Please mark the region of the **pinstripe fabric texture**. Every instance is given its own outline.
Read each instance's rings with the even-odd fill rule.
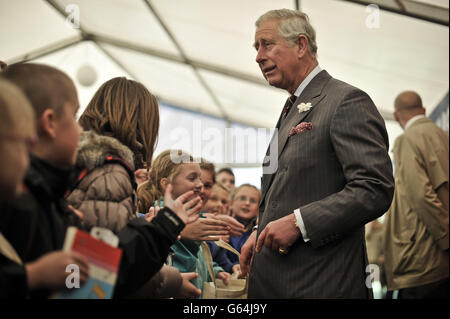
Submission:
[[[367,260],[364,236],[364,224],[384,214],[391,204],[394,188],[391,160],[388,155],[388,138],[384,122],[376,107],[368,95],[355,87],[333,78],[324,69],[312,80],[299,97],[285,119],[278,122],[278,170],[273,174],[263,175],[261,187],[262,197],[260,208],[258,236],[268,223],[292,213],[296,208],[300,209],[310,242],[305,243],[301,237],[291,248],[288,255],[283,255],[264,247],[254,256],[249,279],[249,298],[367,298],[372,295],[365,285]],[[301,122],[311,122],[314,128],[289,137],[290,130]],[[298,113],[297,105],[302,103],[311,103],[313,107],[309,111]]]

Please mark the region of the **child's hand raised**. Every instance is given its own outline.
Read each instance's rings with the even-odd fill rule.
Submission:
[[[202,206],[202,202],[200,196],[193,197],[195,191],[189,191],[183,194],[174,200],[172,194],[173,186],[170,184],[168,184],[165,191],[164,200],[164,205],[171,209],[186,225],[196,221],[199,217],[198,213]]]
[[[223,281],[224,285],[228,286],[230,278],[231,278],[231,274],[230,274],[226,272],[219,272],[216,277],[217,279],[221,279]]]
[[[155,207],[150,207],[149,212],[145,215],[145,219],[150,223],[153,219],[158,214],[161,209],[161,208],[157,206]]]

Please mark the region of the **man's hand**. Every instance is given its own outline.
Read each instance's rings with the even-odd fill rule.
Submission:
[[[185,193],[180,196],[175,200],[173,199],[172,194],[173,186],[169,183],[165,191],[164,200],[164,205],[171,209],[175,213],[176,213],[181,220],[187,225],[196,221],[199,217],[198,213],[202,206],[202,202],[200,196],[194,196],[193,198],[194,193],[193,191],[189,191]]]
[[[198,273],[192,272],[188,273],[181,273],[182,279],[182,285],[176,297],[174,298],[190,299],[195,298],[201,296],[202,291],[194,286],[190,281],[198,277]]]
[[[208,218],[200,218],[195,222],[186,226],[181,233],[181,237],[187,239],[195,241],[215,241],[219,240],[223,236],[227,236],[229,233],[229,228],[226,222],[220,220],[207,217]]]
[[[256,231],[253,231],[241,249],[240,264],[240,273],[238,277],[239,278],[245,278],[249,272],[252,259],[254,254],[254,250],[256,241]]]
[[[263,245],[268,248],[277,251],[280,249],[287,250],[294,244],[301,235],[301,233],[298,227],[296,227],[295,222],[296,221],[294,213],[292,213],[284,217],[269,223],[260,234],[260,235],[256,244],[256,252],[259,253]]]

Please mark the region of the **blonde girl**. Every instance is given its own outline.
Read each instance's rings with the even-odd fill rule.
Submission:
[[[164,204],[164,199],[163,195],[167,185],[172,185],[174,198],[180,193],[189,191],[193,191],[195,195],[200,195],[203,187],[200,165],[194,162],[192,156],[180,150],[166,150],[159,155],[153,162],[150,172],[150,181],[143,184],[138,190],[138,194],[140,201],[138,206],[141,213],[151,211],[152,206],[156,207]],[[196,241],[185,238],[182,232],[182,237],[172,247],[173,253],[171,263],[182,272],[197,272],[199,277],[192,280],[193,284],[200,290],[203,286],[203,282],[212,280],[208,274],[206,263],[204,259],[200,241]],[[216,265],[214,269],[216,277],[222,279],[227,285],[230,275],[221,268]]]

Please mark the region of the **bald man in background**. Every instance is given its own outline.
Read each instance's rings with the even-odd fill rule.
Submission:
[[[403,134],[397,138],[394,146],[395,180],[396,187],[392,204],[386,216],[384,237],[383,242],[385,258],[386,275],[388,290],[399,290],[398,299],[449,298],[449,134],[441,129],[426,117],[421,98],[416,92],[407,91],[400,94],[396,99],[394,103],[395,108],[394,117],[404,130]]]

